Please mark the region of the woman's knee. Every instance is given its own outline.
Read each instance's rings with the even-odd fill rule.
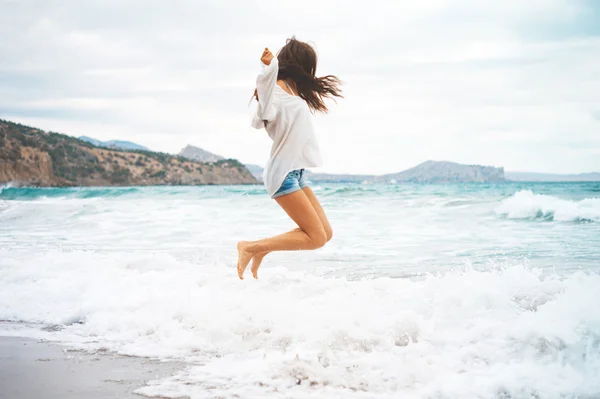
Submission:
[[[328,236],[325,230],[323,229],[319,229],[321,230],[316,230],[316,231],[309,235],[313,248],[316,249],[323,247],[327,242],[328,240]]]
[[[332,238],[333,236],[333,232],[331,227],[329,225],[326,229],[325,227],[326,239],[328,243]]]

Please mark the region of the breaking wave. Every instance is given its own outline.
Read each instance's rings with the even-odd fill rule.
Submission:
[[[600,221],[600,198],[587,198],[579,201],[562,199],[549,195],[535,194],[529,190],[523,190],[516,193],[511,197],[504,200],[500,206],[496,209],[496,214],[512,219],[534,219],[552,221],[591,222],[596,222]]]

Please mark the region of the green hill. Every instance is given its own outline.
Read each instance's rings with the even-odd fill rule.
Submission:
[[[256,184],[256,180],[243,164],[232,158],[209,163],[199,162],[168,154],[141,150],[129,151],[111,148],[99,147],[71,136],[41,130],[8,121],[0,120],[0,184],[5,183],[34,186],[95,186],[174,185],[233,184]]]

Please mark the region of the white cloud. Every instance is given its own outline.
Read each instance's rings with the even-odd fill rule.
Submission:
[[[600,169],[600,33],[574,33],[572,29],[598,11],[582,0],[506,1],[445,0],[376,2],[318,1],[291,2],[271,1],[218,2],[206,1],[180,1],[167,4],[159,1],[98,1],[77,2],[64,1],[0,2],[0,117],[74,135],[88,135],[103,139],[128,139],[162,151],[175,152],[188,143],[251,163],[264,163],[271,144],[265,133],[249,128],[249,103],[262,47],[278,48],[292,34],[315,43],[320,56],[319,74],[335,73],[343,79],[345,99],[332,106],[330,115],[315,117],[326,162],[325,172],[383,173],[398,171],[430,158],[504,166],[508,169],[556,172],[580,172]]]

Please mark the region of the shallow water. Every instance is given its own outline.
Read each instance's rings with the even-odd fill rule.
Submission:
[[[158,381],[141,393],[168,396],[214,397],[425,398],[518,398],[593,397],[600,394],[600,238],[600,183],[508,183],[492,185],[313,185],[334,227],[334,239],[321,251],[276,253],[266,258],[258,281],[237,279],[235,268],[235,242],[279,233],[295,226],[259,186],[40,189],[4,187],[0,192],[0,319],[13,321],[12,333],[43,337],[91,348],[105,348],[126,354],[188,361],[192,367],[172,378]]]

